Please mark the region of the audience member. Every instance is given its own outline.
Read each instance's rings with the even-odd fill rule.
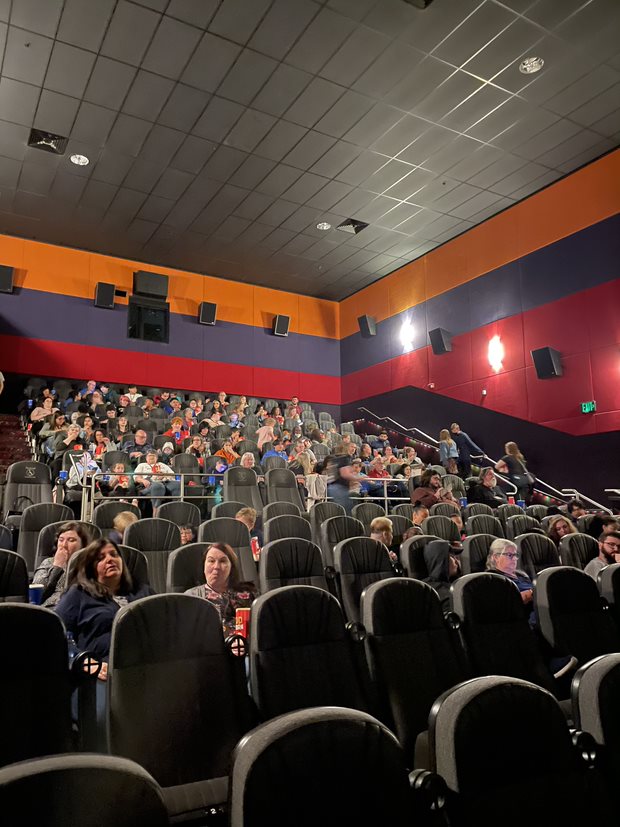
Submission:
[[[567,512],[570,518],[575,522],[580,518],[587,515],[587,510],[585,504],[577,499],[573,499],[567,503]]]
[[[153,449],[148,440],[147,432],[142,429],[138,429],[135,434],[133,439],[126,442],[123,447],[123,450],[128,453],[130,459],[134,464],[142,461],[146,456],[148,452],[152,452]]]
[[[422,524],[430,515],[429,509],[425,506],[420,504],[415,506],[412,511],[412,517],[411,517],[414,527],[420,528],[420,533],[422,533],[421,528]]]
[[[492,467],[481,468],[478,480],[470,485],[467,494],[468,502],[473,503],[482,503],[494,508],[507,502],[506,496],[498,485],[494,470]]]
[[[373,519],[370,525],[370,538],[379,541],[385,545],[389,553],[390,559],[394,561],[398,559],[396,552],[392,549],[393,541],[393,523],[388,517],[380,516]]]
[[[40,423],[48,417],[49,417],[60,409],[54,404],[54,400],[51,396],[40,400],[38,406],[33,409],[30,415],[30,419],[32,423]]]
[[[113,529],[108,534],[108,539],[120,546],[123,544],[125,530],[130,525],[138,521],[138,517],[133,511],[124,511],[118,513],[113,520]]]
[[[147,496],[153,498],[153,508],[157,508],[162,503],[160,498],[167,495],[178,496],[180,492],[180,483],[176,481],[174,471],[166,464],[158,461],[158,456],[156,450],[150,449],[146,454],[144,462],[139,463],[135,470],[135,480],[138,496]]]
[[[411,500],[415,505],[419,504],[429,508],[440,502],[456,502],[452,492],[442,486],[442,482],[440,474],[430,469],[421,476],[419,487],[415,488],[411,495]]]
[[[195,527],[190,524],[186,524],[179,527],[180,529],[180,533],[181,545],[185,545],[190,544],[195,542],[196,538],[196,534]]]
[[[205,583],[187,590],[185,593],[206,599],[216,607],[220,616],[225,635],[236,634],[236,609],[249,607],[256,595],[254,584],[241,582],[237,555],[227,543],[214,543],[204,552],[204,569]]]
[[[44,558],[34,573],[32,582],[36,585],[44,585],[41,601],[45,607],[52,608],[57,604],[65,591],[67,566],[70,558],[76,552],[88,545],[90,538],[81,522],[65,522],[59,528],[56,534],[56,548],[53,556]]]
[[[350,483],[354,481],[356,476],[346,452],[346,447],[343,443],[336,448],[335,452],[328,457],[326,462],[327,482],[327,490],[328,496],[345,509],[346,514],[350,515],[354,503],[351,497],[350,490]]]
[[[258,449],[260,452],[264,444],[268,442],[273,442],[275,438],[274,428],[275,424],[275,419],[267,418],[262,426],[259,427],[256,432],[256,438]]]
[[[256,538],[261,549],[263,545],[263,535],[261,530],[256,527],[257,517],[257,512],[254,508],[248,507],[244,507],[235,514],[235,519],[243,523],[249,530],[251,538]]]
[[[448,473],[455,474],[458,472],[457,459],[459,454],[455,441],[451,438],[450,433],[447,429],[441,429],[439,436],[439,453],[441,465],[445,468]]]
[[[204,457],[209,455],[209,448],[202,436],[201,437],[199,434],[192,436],[190,443],[187,447],[185,453],[195,456],[198,461],[200,468],[204,468]]]
[[[428,542],[425,547],[423,555],[428,574],[423,580],[435,590],[439,596],[444,612],[450,610],[450,589],[451,583],[459,574],[459,565],[457,560],[450,552],[450,546],[448,541],[437,539]]]
[[[486,563],[486,570],[504,576],[516,585],[519,590],[523,603],[527,605],[532,603],[533,597],[533,582],[525,573],[517,569],[518,553],[517,546],[511,541],[499,537],[491,543]]]
[[[485,455],[480,447],[474,443],[468,435],[460,429],[460,425],[456,422],[451,425],[450,430],[458,451],[458,470],[461,476],[465,478],[471,475],[471,460],[472,452],[477,455]]]
[[[219,456],[226,460],[227,465],[232,465],[236,459],[239,459],[239,455],[233,448],[231,441],[228,439],[223,442],[222,448],[215,452],[214,456]]]
[[[615,531],[605,534],[601,534],[598,541],[599,549],[599,554],[585,566],[584,572],[596,581],[599,573],[602,568],[620,561],[620,531]]]
[[[517,498],[524,501],[529,505],[533,494],[535,478],[527,469],[525,459],[515,442],[507,442],[505,446],[505,455],[495,464],[495,469],[503,474],[507,474],[510,480],[517,488]]]
[[[99,483],[101,493],[105,496],[126,498],[135,496],[135,488],[132,477],[127,471],[123,462],[118,462],[113,464],[110,472],[102,477]]]
[[[287,455],[281,438],[276,438],[273,443],[273,447],[265,452],[262,456],[263,460],[273,456],[279,457],[288,462],[288,455]]]
[[[379,451],[383,451],[388,445],[390,445],[387,432],[388,431],[382,430],[377,437],[368,437],[367,441],[370,446],[373,450]],[[344,440],[344,436],[348,436],[343,434],[343,442]]]
[[[547,533],[551,540],[559,547],[561,539],[569,534],[577,533],[576,527],[568,517],[563,515],[556,515],[549,520],[547,524]]]
[[[190,425],[179,416],[172,417],[169,430],[164,431],[163,435],[170,438],[177,446],[181,446],[189,434]]]

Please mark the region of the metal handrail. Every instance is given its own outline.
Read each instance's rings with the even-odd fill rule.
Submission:
[[[562,489],[563,494],[571,498],[572,499],[576,499],[587,502],[595,506],[600,510],[605,512],[613,516],[613,511],[589,497],[579,492],[575,489]]]

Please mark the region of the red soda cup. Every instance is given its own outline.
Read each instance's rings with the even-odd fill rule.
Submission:
[[[249,632],[250,608],[237,608],[235,618],[236,633],[242,635],[247,641]]]
[[[513,505],[515,505],[515,497],[511,495],[509,496],[508,497],[508,504]]]
[[[257,537],[251,537],[251,548],[254,561],[258,562],[260,558],[261,548]]]

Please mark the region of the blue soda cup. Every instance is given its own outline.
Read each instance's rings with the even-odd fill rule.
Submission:
[[[516,501],[516,505],[522,508],[523,509],[525,508],[526,504],[524,500],[521,499]]]
[[[58,477],[61,482],[65,482],[68,478],[68,471],[66,470],[61,470]]]
[[[28,399],[27,402],[27,406],[28,408],[32,408],[33,406],[33,401],[32,399]]]
[[[175,478],[176,481],[179,482],[181,481],[181,475],[176,475]]]
[[[29,603],[35,605],[41,605],[42,601],[44,586],[43,584],[30,584],[29,587]]]
[[[467,497],[462,497],[459,499],[460,505],[463,508],[467,507],[468,503],[468,501]]]

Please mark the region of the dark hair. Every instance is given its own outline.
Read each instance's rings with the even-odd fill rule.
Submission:
[[[426,470],[422,476],[420,480],[420,487],[430,487],[430,483],[431,479],[435,476],[441,476],[439,472],[431,468]]]
[[[567,505],[567,510],[570,515],[575,508],[580,508],[586,510],[585,504],[577,499],[572,499]]]
[[[121,558],[122,556],[118,545],[113,541],[107,538],[101,538],[92,542],[80,553],[76,563],[74,579],[72,579],[80,588],[96,598],[107,598],[112,596],[108,588],[97,580],[96,567],[100,553],[105,546],[110,545],[114,547]],[[130,593],[133,587],[132,579],[123,560],[119,593]]]
[[[68,531],[75,531],[81,541],[81,549],[85,548],[91,542],[92,538],[83,523],[76,521],[69,521],[61,524],[58,529],[55,536],[55,543],[57,544],[60,535]]]
[[[231,569],[228,581],[228,587],[231,589],[236,589],[241,585],[238,559],[237,555],[233,549],[229,544],[217,542],[208,545],[203,554],[203,567],[210,549],[215,549],[225,554],[231,564]]]
[[[605,534],[604,533],[599,536],[599,542],[603,542],[611,537],[612,537],[617,540],[620,541],[620,531],[615,531]]]

